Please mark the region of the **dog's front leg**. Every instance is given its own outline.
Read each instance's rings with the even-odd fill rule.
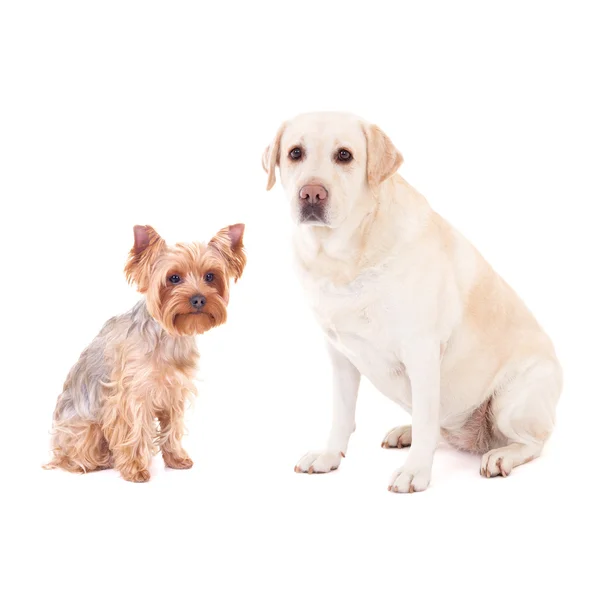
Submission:
[[[182,446],[181,441],[185,431],[184,418],[185,396],[180,392],[170,408],[160,412],[158,418],[160,425],[160,433],[159,442],[163,458],[166,466],[175,469],[190,469],[194,463]]]
[[[138,395],[127,386],[107,399],[103,410],[102,429],[113,458],[114,468],[118,470],[125,480],[135,482],[147,482],[150,478],[149,466],[153,451],[154,439],[157,434],[152,413],[148,405],[145,395]]]
[[[404,466],[394,473],[388,488],[390,491],[402,493],[425,490],[430,482],[433,459],[439,436],[440,388],[440,366],[439,343],[425,342],[412,343],[405,354],[404,362],[411,385],[412,407],[412,443]]]
[[[360,377],[360,373],[351,362],[328,342],[327,342],[333,373],[333,395],[332,424],[326,449],[318,452],[311,452],[304,455],[297,464],[295,468],[295,472],[320,473],[328,472],[337,469],[347,449],[349,439],[355,428],[355,413]]]

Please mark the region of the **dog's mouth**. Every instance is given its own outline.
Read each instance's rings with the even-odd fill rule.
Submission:
[[[175,316],[173,322],[173,329],[181,335],[198,335],[206,332],[219,324],[217,320],[216,315],[210,312],[195,311],[191,312],[180,313]]]
[[[183,313],[179,313],[174,316],[173,322],[175,323],[178,319],[187,318],[191,318],[208,317],[210,320],[215,321],[215,316],[211,313],[200,309],[196,310],[189,312]]]
[[[300,212],[300,222],[310,224],[321,224],[326,225],[326,222],[323,207],[318,206],[307,205],[309,206],[303,206]]]

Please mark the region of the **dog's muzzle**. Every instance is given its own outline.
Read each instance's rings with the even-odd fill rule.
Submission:
[[[299,192],[300,214],[300,221],[304,223],[326,223],[325,211],[328,195],[326,188],[321,185],[313,184],[302,186]]]

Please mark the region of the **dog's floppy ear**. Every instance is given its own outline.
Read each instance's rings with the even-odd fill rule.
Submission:
[[[375,125],[364,125],[363,127],[367,142],[367,174],[369,185],[373,188],[378,186],[396,172],[403,162],[403,158],[390,139],[380,128]]]
[[[135,283],[140,292],[145,293],[149,286],[151,268],[156,258],[166,247],[166,243],[152,227],[135,225],[134,230],[134,245],[130,252],[125,268],[125,273],[129,283]]]
[[[235,281],[241,276],[246,264],[246,256],[243,244],[243,236],[245,228],[245,224],[235,224],[220,230],[209,242],[209,246],[215,247],[225,260],[228,266],[231,275]]]
[[[267,146],[262,155],[262,163],[263,169],[268,173],[267,191],[271,189],[274,185],[276,180],[276,176],[275,171],[280,162],[280,148],[281,138],[286,125],[284,122],[279,128],[274,139],[269,146]]]

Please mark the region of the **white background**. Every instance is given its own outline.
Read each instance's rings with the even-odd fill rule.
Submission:
[[[2,437],[1,470],[3,598],[407,598],[525,598],[564,594],[579,598],[598,597],[597,564],[598,515],[597,452],[599,342],[598,298],[599,22],[589,2],[404,3],[368,1],[355,6],[348,2],[3,2],[0,11],[0,200],[2,204]],[[566,373],[556,432],[541,459],[518,469],[507,479],[485,480],[478,475],[479,459],[440,446],[428,492],[404,496],[387,493],[388,479],[407,453],[379,448],[384,432],[410,418],[366,383],[360,388],[358,427],[339,472],[319,477],[293,473],[297,458],[323,443],[329,426],[329,371],[319,332],[309,316],[291,267],[288,212],[280,185],[268,194],[259,158],[281,120],[314,109],[352,111],[382,126],[405,156],[402,174],[427,196],[434,208],[465,234],[526,301],[553,338]],[[196,465],[188,472],[167,471],[157,456],[148,485],[125,483],[114,471],[78,476],[39,468],[47,458],[52,410],[67,371],[107,318],[128,309],[138,298],[121,273],[136,223],[153,225],[169,242],[206,239],[224,224],[247,223],[248,268],[232,295],[228,324],[198,339],[202,352],[199,396],[190,414],[187,447]]]

